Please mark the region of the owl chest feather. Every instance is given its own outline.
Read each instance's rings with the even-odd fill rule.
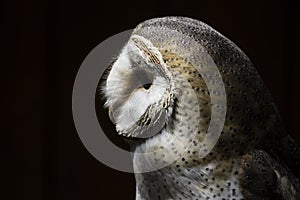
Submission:
[[[137,199],[141,200],[144,199],[214,199],[242,199],[243,197],[241,191],[237,173],[238,169],[238,164],[234,164],[229,168],[223,167],[229,164],[227,163],[219,163],[215,161],[209,161],[205,163],[200,163],[200,160],[193,159],[189,159],[187,155],[184,155],[183,157],[165,168],[156,171],[140,174],[136,174],[137,190]],[[225,161],[230,163],[231,161]]]

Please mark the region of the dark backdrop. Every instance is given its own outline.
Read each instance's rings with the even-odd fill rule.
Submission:
[[[287,129],[296,140],[300,141],[299,115],[300,111],[298,92],[299,92],[299,56],[299,8],[291,1],[286,0],[218,1],[183,1],[177,2],[169,0],[159,1],[155,0],[147,1],[93,1],[25,0],[27,1],[5,0],[1,4],[3,43],[4,51],[1,70],[1,79],[5,81],[2,98],[2,116],[5,120],[2,126],[2,151],[5,162],[1,162],[2,172],[1,181],[5,186],[1,196],[11,199],[51,200],[56,199],[134,199],[134,180],[132,175],[116,171],[105,166],[92,157],[81,143],[74,126],[72,118],[71,103],[72,86],[78,69],[85,56],[98,44],[108,37],[125,30],[134,28],[139,22],[152,17],[171,15],[180,15],[192,17],[204,21],[232,40],[245,51],[255,65],[272,94],[284,120]]]

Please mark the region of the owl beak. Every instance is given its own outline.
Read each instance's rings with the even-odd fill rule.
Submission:
[[[109,117],[112,123],[116,125],[116,123],[114,119],[112,110],[110,107],[108,110]]]

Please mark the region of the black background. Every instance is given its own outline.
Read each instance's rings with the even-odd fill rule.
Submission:
[[[299,123],[300,99],[297,94],[299,90],[299,60],[300,56],[299,31],[299,9],[293,1],[282,0],[222,1],[159,1],[155,0],[147,1],[82,1],[36,0],[10,1],[6,0],[1,2],[2,26],[3,52],[1,79],[5,81],[2,98],[2,114],[4,121],[1,127],[3,161],[1,165],[2,170],[1,181],[4,185],[0,198],[41,200],[60,199],[134,199],[134,182],[133,175],[116,171],[105,166],[92,157],[82,144],[77,134],[73,123],[71,105],[72,87],[78,68],[85,57],[95,46],[108,37],[125,30],[132,29],[140,22],[149,18],[170,15],[178,15],[191,17],[204,21],[235,42],[251,59],[271,92],[284,120],[287,130],[300,143]]]

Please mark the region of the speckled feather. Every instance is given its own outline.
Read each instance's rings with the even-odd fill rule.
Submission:
[[[144,163],[137,157],[133,158],[134,165],[137,169],[146,165],[154,165],[168,161],[177,156],[178,159],[162,169],[145,173],[136,173],[137,191],[137,200],[147,199],[299,199],[299,178],[300,157],[299,148],[284,130],[281,119],[270,95],[249,59],[235,44],[207,25],[199,21],[182,17],[167,17],[148,20],[138,25],[132,34],[146,38],[159,50],[162,60],[151,54],[151,48],[147,54],[154,57],[151,61],[166,66],[165,72],[171,73],[172,88],[169,92],[173,95],[168,105],[167,114],[165,124],[157,135],[133,144],[132,149],[136,152],[144,152],[153,149],[162,149]],[[211,117],[211,106],[219,106],[212,104],[211,98],[218,98],[218,83],[212,83],[213,90],[209,91],[202,76],[207,75],[204,68],[200,69],[183,56],[173,52],[173,48],[179,48],[178,46],[167,45],[162,47],[156,42],[161,40],[156,33],[166,29],[175,31],[187,36],[201,45],[214,61],[220,73],[225,86],[227,103],[225,123],[221,135],[213,149],[203,159],[198,156],[200,146],[204,139]],[[188,135],[196,132],[195,137],[190,141]],[[169,142],[175,134],[176,139]],[[192,145],[185,146],[185,142]],[[112,97],[106,94],[107,99]],[[199,110],[194,108],[199,106]]]

